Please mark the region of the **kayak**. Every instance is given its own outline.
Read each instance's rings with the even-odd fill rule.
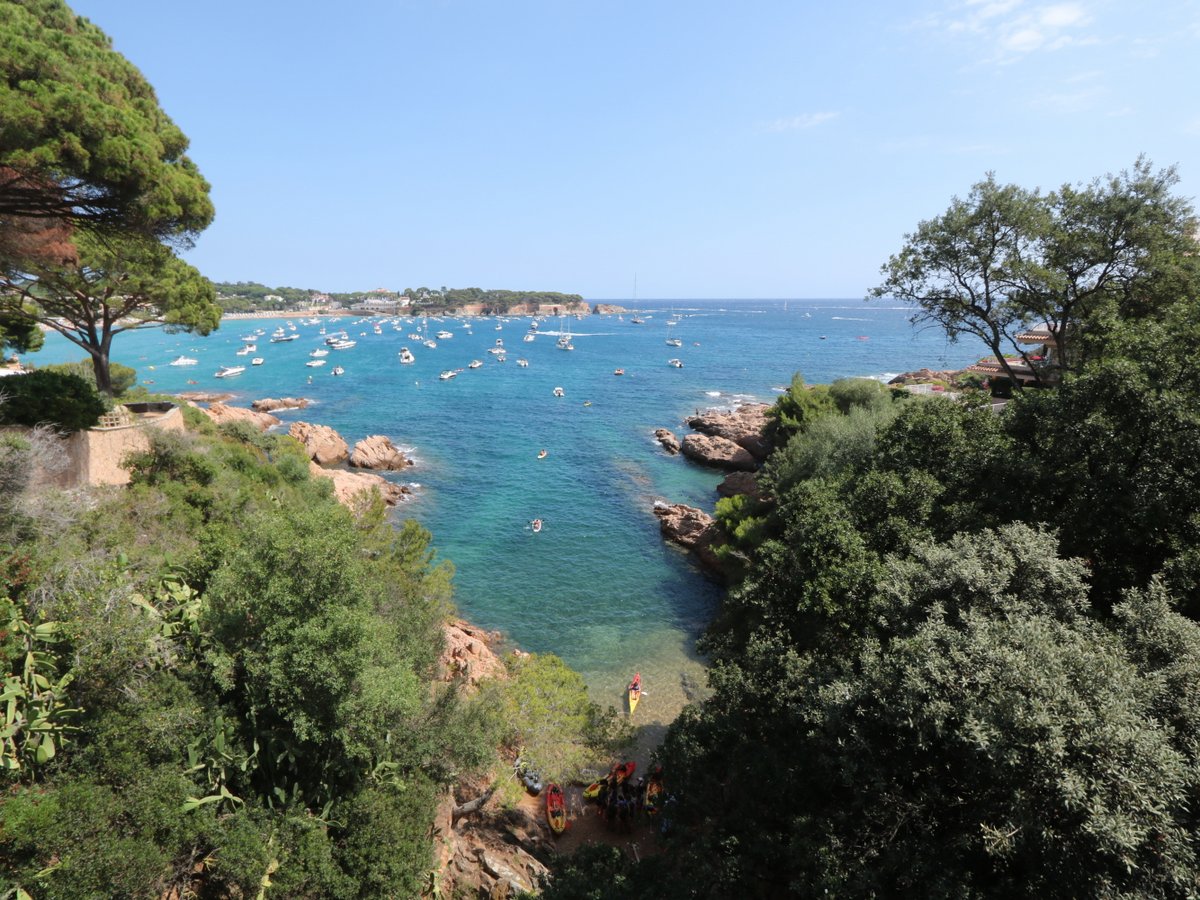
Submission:
[[[630,715],[632,715],[640,699],[642,690],[640,673],[636,673],[633,679],[627,688],[629,709]]]
[[[607,780],[607,778],[593,782],[584,789],[583,794],[584,798],[588,800],[593,800],[598,798]]]
[[[611,777],[616,784],[621,784],[631,777],[636,769],[636,761],[628,761],[618,765],[613,768]]]
[[[556,834],[560,834],[564,832],[567,826],[567,822],[565,806],[565,799],[561,787],[555,783],[549,783],[546,788],[546,817],[552,831]]]

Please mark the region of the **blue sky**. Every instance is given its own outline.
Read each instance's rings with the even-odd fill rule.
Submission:
[[[352,3],[258,0],[163,3],[159,0],[67,0],[104,30],[156,87],[161,103],[192,140],[191,154],[212,184],[218,217],[187,257],[211,278],[338,290],[440,286],[562,290],[594,299],[630,297],[636,272],[639,298],[859,297],[878,282],[880,266],[920,220],[937,215],[990,170],[1002,181],[1046,189],[1127,168],[1143,152],[1158,166],[1178,165],[1183,196],[1200,195],[1200,1],[1145,0],[854,2],[656,0],[358,0]]]

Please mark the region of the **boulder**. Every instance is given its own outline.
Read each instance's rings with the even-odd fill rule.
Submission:
[[[230,392],[196,391],[185,391],[175,394],[176,397],[191,404],[222,402],[231,399],[236,395]]]
[[[660,520],[660,530],[665,538],[693,552],[701,563],[712,572],[722,574],[722,565],[715,552],[715,546],[721,543],[721,532],[714,518],[701,510],[681,504],[670,504],[655,502],[654,513]]]
[[[262,412],[272,412],[287,409],[304,409],[312,402],[307,398],[267,398],[253,401],[251,405],[252,409]]]
[[[728,412],[710,411],[687,418],[687,425],[702,434],[725,439],[736,443],[761,463],[769,455],[771,448],[765,436],[768,421],[766,415],[769,405],[761,403],[747,403]]]
[[[414,464],[383,435],[372,435],[356,443],[349,459],[349,464],[354,467],[376,469],[399,470]]]
[[[677,454],[680,450],[680,442],[673,432],[665,428],[657,428],[654,432],[654,436],[667,452],[672,455]]]
[[[348,445],[335,430],[327,426],[310,424],[305,422],[293,422],[289,429],[289,435],[302,443],[311,459],[323,465],[333,464],[347,459],[349,452]]]
[[[359,496],[366,491],[377,491],[388,506],[395,506],[411,491],[407,486],[395,484],[386,480],[381,476],[368,473],[358,473],[340,469],[326,469],[310,461],[309,471],[311,477],[319,477],[331,480],[337,501],[352,510],[356,509],[362,498]]]
[[[230,422],[247,421],[264,432],[272,426],[280,424],[280,419],[268,413],[255,411],[241,407],[229,406],[222,402],[215,401],[202,410],[218,425]]]
[[[524,873],[519,874],[499,854],[481,847],[478,852],[478,858],[483,870],[503,884],[507,884],[512,895],[531,892],[534,886]]]
[[[507,678],[507,669],[504,662],[492,649],[492,644],[498,642],[500,635],[479,629],[462,620],[457,620],[443,625],[444,648],[439,659],[439,669],[443,681],[449,681],[459,677],[469,686],[474,687],[484,678]]]
[[[754,473],[746,471],[735,471],[729,473],[717,487],[717,493],[723,497],[729,497],[737,495],[747,495],[759,501],[764,497]]]
[[[964,373],[960,370],[932,370],[928,368],[923,368],[919,370],[903,373],[890,380],[888,385],[903,385],[942,382],[953,384]]]
[[[622,306],[614,304],[598,303],[593,305],[592,310],[592,314],[605,315],[624,314],[628,310]]]
[[[684,438],[681,447],[683,455],[700,463],[726,469],[752,471],[758,468],[758,460],[740,445],[727,438],[702,434],[693,434]]]

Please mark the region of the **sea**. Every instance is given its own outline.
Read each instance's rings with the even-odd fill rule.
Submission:
[[[396,519],[413,518],[431,531],[439,557],[455,564],[455,601],[463,616],[480,627],[501,631],[512,648],[557,654],[584,677],[593,700],[622,709],[624,686],[640,670],[646,690],[636,718],[652,734],[663,730],[685,703],[705,693],[705,661],[696,653],[696,639],[717,609],[723,592],[682,551],[663,542],[653,508],[657,500],[713,509],[721,473],[666,453],[652,436],[659,426],[686,435],[685,417],[702,410],[775,399],[798,371],[809,384],[847,377],[888,378],[905,370],[959,368],[987,354],[978,341],[948,343],[940,330],[912,326],[913,309],[879,300],[613,300],[635,313],[543,319],[532,342],[525,341],[532,317],[322,318],[318,325],[296,318],[228,319],[209,337],[153,330],[126,332],[115,339],[112,359],[137,369],[139,382],[154,392],[231,391],[237,404],[268,397],[311,397],[309,409],[280,412],[284,428],[297,419],[333,426],[350,444],[370,434],[384,434],[414,457],[416,465],[395,477],[413,485],[413,495],[395,510]],[[84,358],[84,353],[56,334],[48,334],[44,350],[24,358],[35,366]],[[344,328],[357,346],[329,354],[320,369],[304,365],[329,334]],[[256,367],[234,352],[258,330]],[[294,342],[268,343],[275,328],[296,329]],[[214,378],[218,367],[247,365],[240,377]],[[558,335],[569,331],[574,351],[556,349]],[[180,354],[199,360],[195,367],[168,366]],[[398,353],[408,346],[416,362],[402,366]],[[430,350],[412,336],[427,334],[438,343]],[[502,342],[507,360],[488,352]]]

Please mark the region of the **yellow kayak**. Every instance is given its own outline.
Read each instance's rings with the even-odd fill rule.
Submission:
[[[628,696],[628,702],[630,715],[633,714],[640,699],[642,690],[640,673],[636,673],[627,690]]]

